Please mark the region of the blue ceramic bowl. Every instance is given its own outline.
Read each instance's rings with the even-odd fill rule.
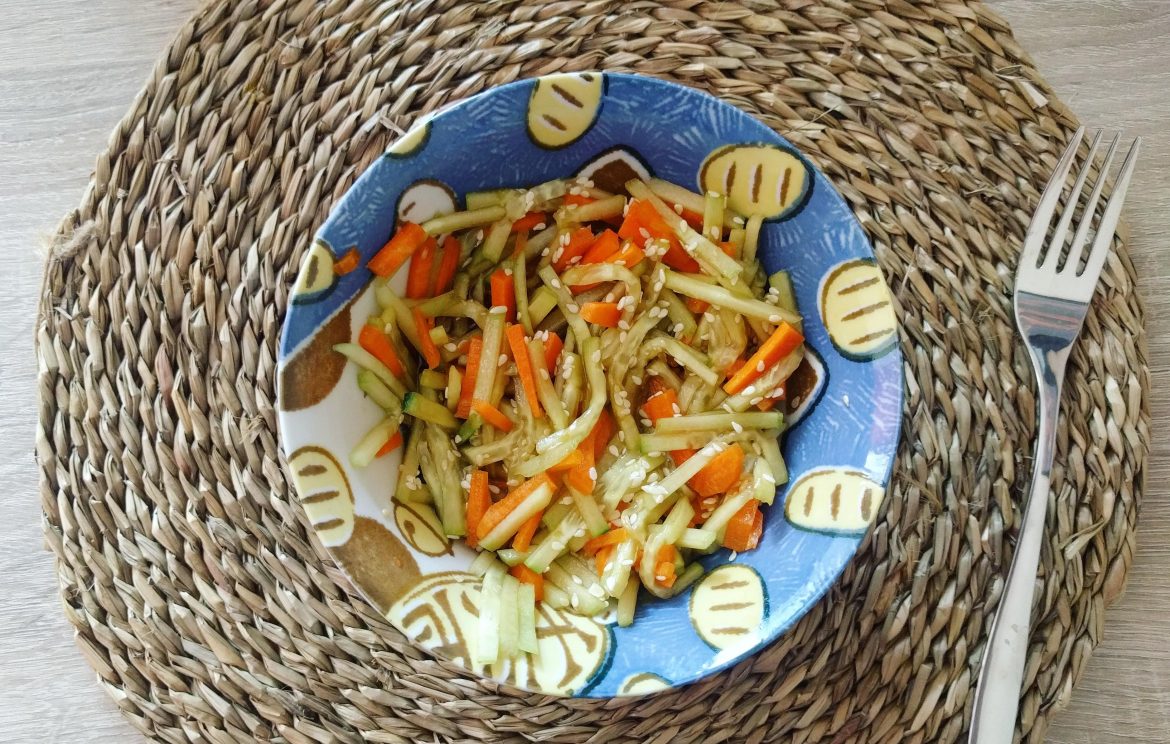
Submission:
[[[370,602],[419,645],[482,674],[534,691],[575,696],[637,695],[694,681],[740,660],[774,640],[825,593],[851,557],[880,508],[899,436],[903,376],[893,307],[866,237],[832,184],[785,140],[753,118],[704,93],[660,80],[628,75],[588,73],[522,81],[485,92],[448,108],[407,133],[355,183],[320,229],[294,288],[279,350],[280,432],[299,499],[322,542]],[[400,215],[417,220],[439,211],[461,208],[464,194],[484,189],[524,186],[581,173],[614,188],[634,173],[656,176],[701,192],[712,187],[729,194],[733,208],[766,216],[759,253],[767,272],[790,271],[812,354],[791,394],[802,399],[782,445],[791,476],[769,509],[759,549],[736,556],[722,550],[702,560],[710,572],[690,589],[668,601],[642,598],[632,627],[546,608],[539,611],[540,652],[535,658],[488,669],[471,662],[479,581],[467,571],[473,553],[461,545],[448,546],[427,514],[393,498],[397,453],[360,470],[350,466],[345,455],[382,414],[357,391],[355,373],[331,347],[352,339],[376,306],[365,262],[385,243]]]

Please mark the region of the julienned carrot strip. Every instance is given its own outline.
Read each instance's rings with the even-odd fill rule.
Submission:
[[[419,338],[422,353],[429,369],[437,368],[441,362],[441,357],[438,349],[430,335],[430,331],[433,326],[431,320],[424,315],[418,307],[413,307],[412,312],[415,328]]]
[[[574,259],[583,256],[596,239],[591,229],[587,227],[580,227],[571,233],[568,240],[564,245],[558,244],[554,251],[553,267],[559,273],[572,264]]]
[[[632,241],[642,247],[648,239],[655,238],[674,240],[674,234],[669,226],[651,203],[645,200],[635,199],[629,203],[625,216],[618,232],[620,238]]]
[[[511,233],[527,232],[532,230],[541,224],[547,223],[547,218],[545,214],[541,212],[529,212],[511,224]]]
[[[509,573],[520,581],[520,582],[533,585],[535,597],[537,601],[543,600],[543,576],[529,568],[523,564],[519,564],[509,569]]]
[[[684,273],[698,273],[702,270],[700,264],[676,242],[671,244],[666,252],[662,257],[662,262],[668,266]]]
[[[380,361],[397,377],[401,379],[405,376],[405,369],[388,337],[375,326],[366,324],[359,332],[359,345]]]
[[[541,474],[523,483],[507,494],[504,498],[490,506],[476,528],[476,534],[481,539],[493,529],[513,510],[537,489],[546,484],[551,486],[551,482],[546,475]]]
[[[544,344],[547,368],[550,375],[554,374],[559,357],[563,347],[563,340],[557,333],[548,332],[547,337],[543,342]]]
[[[608,328],[616,328],[621,318],[621,311],[616,302],[588,302],[581,305],[579,313],[581,320]]]
[[[506,319],[509,323],[515,320],[516,314],[515,284],[510,273],[501,267],[490,275],[490,283],[491,303],[493,307],[506,307]]]
[[[676,467],[682,464],[696,454],[697,450],[689,448],[683,449],[671,451],[669,454]]]
[[[367,264],[369,269],[377,275],[385,277],[393,274],[429,239],[427,234],[417,223],[405,222],[392,237]]]
[[[668,562],[673,564],[677,555],[677,550],[672,544],[667,544],[662,546],[661,546],[656,557],[658,563]]]
[[[584,453],[580,448],[573,450],[562,460],[549,469],[550,472],[563,473],[581,465],[586,461]]]
[[[533,516],[521,526],[514,537],[512,545],[515,550],[525,552],[530,548],[532,539],[540,525],[543,514],[543,510]]]
[[[746,360],[741,356],[739,356],[730,364],[726,370],[726,375],[733,375],[741,369],[746,364]]]
[[[644,259],[645,255],[643,251],[636,245],[632,242],[628,242],[621,247],[617,252],[604,259],[605,263],[621,264],[628,268],[632,268]]]
[[[510,257],[514,258],[525,253],[527,245],[528,233],[525,229],[516,234],[513,251]]]
[[[761,376],[766,370],[797,349],[805,339],[794,326],[782,321],[773,333],[746,362],[723,386],[725,392],[732,394],[739,393],[750,383]]]
[[[580,206],[594,202],[596,199],[583,194],[579,194],[567,193],[563,199],[563,204],[571,206]]]
[[[654,424],[660,419],[673,417],[680,414],[677,410],[678,402],[677,395],[674,390],[667,389],[648,398],[642,406],[641,410]]]
[[[433,294],[437,295],[447,292],[452,288],[458,269],[461,251],[461,247],[458,240],[449,235],[444,240]]]
[[[581,263],[586,264],[602,263],[621,249],[621,242],[617,234],[612,230],[606,229],[598,236],[583,256]]]
[[[757,517],[763,517],[759,512],[759,502],[752,498],[743,507],[732,516],[725,529],[722,545],[732,550],[740,552],[749,550],[755,547],[762,532],[762,518],[759,524],[759,532],[757,532]]]
[[[475,548],[478,542],[477,528],[483,517],[492,504],[490,494],[488,472],[479,468],[472,470],[466,511],[467,533],[467,541],[470,547]]]
[[[392,452],[403,444],[403,437],[400,431],[396,431],[389,437],[387,441],[378,451],[374,457],[381,457]]]
[[[704,220],[703,215],[689,210],[683,210],[681,214],[682,218],[693,228],[698,231],[702,231]]]
[[[483,341],[481,336],[475,336],[471,339],[467,353],[468,361],[461,385],[460,396],[456,411],[456,416],[465,419],[470,415],[474,389],[482,354]]]
[[[613,436],[617,427],[616,423],[608,408],[603,408],[597,423],[596,423],[592,434],[594,458],[595,461],[600,460],[604,454],[606,450],[610,440]]]
[[[697,314],[705,312],[710,306],[710,304],[704,301],[689,297],[685,299],[685,305],[692,313]]]
[[[619,527],[610,530],[599,536],[590,539],[582,546],[581,550],[587,555],[592,555],[603,548],[615,545],[626,540],[629,536],[628,530],[624,527]]]
[[[609,562],[615,550],[615,546],[608,546],[599,550],[595,556],[595,569],[598,575],[601,576]]]
[[[732,443],[708,462],[697,474],[690,479],[689,484],[695,492],[705,497],[724,493],[739,481],[746,453],[738,443]]]
[[[672,562],[661,562],[657,564],[655,571],[655,583],[668,588],[673,586],[676,580],[675,564]]]
[[[527,349],[527,340],[522,326],[514,324],[507,327],[505,333],[506,339],[516,365],[517,371],[525,396],[534,418],[542,418],[543,412],[537,394],[535,373]]]
[[[648,385],[652,396],[665,391],[671,389],[660,376],[654,375],[650,377]]]
[[[473,411],[479,414],[484,421],[497,429],[506,432],[511,431],[514,426],[513,422],[509,418],[496,408],[486,401],[480,400],[474,400],[471,407]]]
[[[356,269],[360,263],[360,252],[354,247],[349,249],[342,257],[334,262],[333,270],[336,275],[344,275],[349,273]]]
[[[406,296],[411,299],[420,299],[428,296],[430,281],[437,245],[434,238],[428,238],[420,248],[411,257],[407,281]]]
[[[716,244],[724,254],[732,258],[738,259],[739,255],[739,250],[736,245],[728,241],[717,241]]]

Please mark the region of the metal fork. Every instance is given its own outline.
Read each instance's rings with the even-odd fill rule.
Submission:
[[[1075,133],[1045,189],[1027,231],[1016,277],[1014,303],[1017,326],[1029,349],[1040,393],[1039,428],[1031,485],[1022,507],[1023,517],[1012,563],[983,657],[976,690],[969,740],[970,744],[1011,744],[1014,734],[1028,645],[1033,595],[1045,525],[1061,393],[1069,352],[1079,333],[1112,242],[1141,141],[1136,139],[1125,157],[1082,270],[1078,270],[1102,190],[1119,141],[1119,135],[1112,139],[1081,216],[1066,260],[1061,264],[1060,256],[1102,137],[1098,132],[1078,173],[1051,239],[1046,237],[1084,133],[1083,127]]]

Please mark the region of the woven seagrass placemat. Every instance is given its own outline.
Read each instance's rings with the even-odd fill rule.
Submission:
[[[1003,21],[976,3],[852,0],[724,2],[625,0],[531,4],[498,1],[214,0],[183,28],[101,155],[82,205],[63,224],[49,263],[38,340],[41,362],[39,451],[47,539],[58,557],[65,610],[102,684],[136,727],[159,740],[327,742],[435,740],[617,742],[719,741],[876,742],[956,741],[966,727],[979,656],[1012,550],[1017,498],[1028,478],[1035,406],[1031,373],[1011,320],[1008,290],[1024,225],[1076,119],[1049,91]],[[310,537],[279,457],[273,408],[275,352],[290,285],[314,230],[352,181],[419,115],[494,85],[546,73],[602,68],[663,76],[710,91],[759,118],[800,146],[836,182],[872,239],[899,306],[907,377],[904,437],[885,513],[831,593],[769,649],[708,681],[634,701],[563,700],[510,692],[417,651],[356,595]],[[1068,697],[1103,629],[1105,606],[1120,593],[1130,561],[1149,438],[1145,342],[1132,265],[1120,239],[1071,362],[1021,721],[1027,740],[1039,741],[1048,718]]]

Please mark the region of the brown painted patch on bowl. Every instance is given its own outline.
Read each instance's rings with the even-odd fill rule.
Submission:
[[[308,344],[291,357],[281,370],[279,387],[281,408],[286,411],[295,411],[316,405],[330,393],[340,379],[346,363],[345,357],[332,349],[334,345],[350,341],[352,300],[313,335]]]
[[[354,583],[371,603],[382,613],[386,613],[396,600],[418,582],[420,575],[418,565],[408,548],[392,533],[380,523],[375,520],[359,516],[355,518],[353,532],[349,540],[332,551]]]
[[[628,148],[616,147],[602,153],[578,170],[578,175],[589,178],[597,188],[615,194],[628,194],[625,186],[628,181],[635,179],[647,179],[651,176],[649,169],[639,155]]]

